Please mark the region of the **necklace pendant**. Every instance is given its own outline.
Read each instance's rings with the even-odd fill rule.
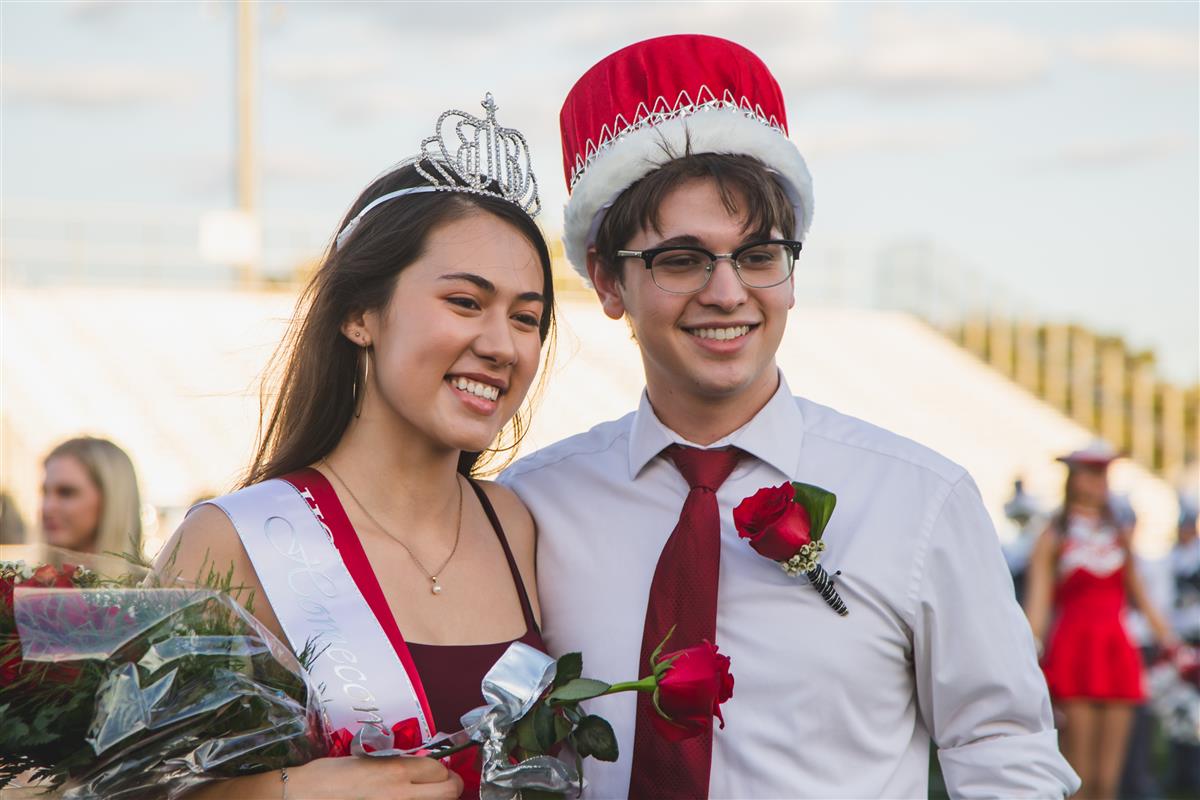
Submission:
[[[441,593],[443,588],[438,581],[438,579],[435,575],[435,577],[431,577],[432,586],[431,587],[431,593],[436,595]]]

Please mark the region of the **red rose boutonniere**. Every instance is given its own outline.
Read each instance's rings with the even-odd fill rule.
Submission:
[[[767,487],[744,499],[733,511],[734,523],[740,537],[744,538],[756,552],[777,562],[789,577],[804,574],[829,606],[840,615],[847,616],[848,610],[833,584],[833,578],[817,561],[826,544],[821,539],[836,504],[835,494],[808,484],[792,482],[775,487]]]

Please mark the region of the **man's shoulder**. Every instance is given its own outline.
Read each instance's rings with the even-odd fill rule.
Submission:
[[[929,447],[888,429],[796,395],[795,400],[804,420],[805,436],[813,438],[812,445],[828,447],[853,460],[889,460],[895,468],[915,470],[931,474],[948,483],[955,483],[966,474],[965,468]]]
[[[568,437],[520,458],[506,469],[500,477],[500,482],[508,484],[531,476],[549,468],[569,468],[572,464],[581,462],[594,463],[597,456],[626,444],[635,412],[631,412],[617,419],[599,423],[587,431]]]

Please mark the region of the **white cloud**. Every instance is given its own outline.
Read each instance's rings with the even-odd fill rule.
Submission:
[[[687,32],[719,36],[748,46],[772,65],[775,56],[807,48],[810,44],[822,41],[831,34],[838,10],[834,3],[769,4],[725,2],[713,3],[665,3],[631,4],[563,4],[556,7],[556,13],[542,16],[538,22],[540,40],[554,42],[566,52],[591,51],[604,42],[603,50],[610,52],[632,43],[657,36]]]
[[[906,124],[896,125],[879,122],[829,126],[810,125],[801,133],[792,134],[805,158],[816,159],[874,152],[896,153],[940,150],[968,141],[972,130],[966,125],[952,126],[932,124]]]
[[[555,95],[546,97],[547,108],[561,103],[561,95],[592,61],[635,41],[685,30],[727,37],[746,44],[773,64],[771,54],[791,52],[800,42],[823,42],[837,9],[826,3],[743,7],[736,3],[666,3],[470,4],[373,4],[338,6],[322,3],[292,7],[290,50],[268,66],[268,74],[311,92],[331,75],[362,83],[341,88],[364,96],[341,104],[363,114],[385,112],[394,104],[368,83],[414,86],[439,73],[455,81],[472,68],[474,83],[520,79],[527,92],[539,92],[552,83]],[[413,51],[432,54],[425,64],[428,73],[415,74],[409,65]],[[429,92],[446,100],[435,83]],[[332,96],[321,96],[321,100],[337,106]]]
[[[960,12],[939,7],[907,8],[884,6],[871,10],[863,37],[858,40],[824,37],[805,42],[803,46],[779,50],[776,58],[768,59],[784,87],[798,87],[808,90],[855,90],[878,94],[905,94],[1004,89],[1033,83],[1047,75],[1052,55],[1045,39],[1003,24],[969,19]]]
[[[384,53],[356,47],[353,51],[296,54],[290,53],[268,63],[266,70],[268,77],[274,80],[303,86],[319,83],[348,83],[374,75],[386,66],[387,59]]]
[[[1075,38],[1070,44],[1070,51],[1079,58],[1091,62],[1153,70],[1184,71],[1194,77],[1200,61],[1200,50],[1195,31],[1176,31],[1148,29],[1127,29],[1094,36]]]
[[[120,13],[127,9],[131,4],[117,0],[75,0],[67,5],[67,11],[72,19],[86,23],[97,23],[108,22],[118,17]]]
[[[201,85],[197,75],[178,71],[152,70],[141,67],[114,65],[81,65],[46,67],[5,64],[0,69],[0,80],[6,99],[76,108],[95,108],[140,106],[192,98],[199,90]]]
[[[420,3],[312,4],[306,7],[314,13],[355,16],[368,21],[375,28],[386,26],[390,36],[443,39],[448,57],[502,57],[508,62],[534,58],[529,51],[595,49],[601,42],[608,51],[651,37],[684,31],[719,35],[739,41],[779,39],[782,31],[789,45],[823,31],[837,14],[836,2],[784,3],[693,2],[443,3]]]
[[[873,13],[871,23],[873,46],[867,47],[863,73],[881,86],[896,88],[991,88],[1025,84],[1046,74],[1050,60],[1050,51],[1046,43],[1027,33],[1008,26],[971,20],[951,12],[915,14],[892,7],[884,7]]]
[[[407,37],[380,22],[392,20],[396,10],[367,13],[368,6],[352,5],[343,13],[324,5],[290,5],[288,22],[263,47],[264,88],[282,87],[299,98],[303,104],[319,108],[343,124],[352,125],[389,120],[413,108],[436,108],[445,103],[445,86],[422,78],[404,65],[404,47]]]
[[[1162,159],[1181,152],[1196,149],[1196,140],[1181,134],[1172,134],[1151,137],[1119,139],[1081,139],[1071,144],[1058,153],[1051,161],[1063,167],[1079,169],[1122,167]]]

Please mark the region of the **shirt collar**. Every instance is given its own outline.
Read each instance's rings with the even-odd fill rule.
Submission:
[[[775,468],[789,478],[797,473],[803,436],[804,419],[781,371],[779,387],[768,403],[745,425],[729,435],[707,446],[707,449],[735,446]],[[702,446],[688,441],[661,422],[650,404],[647,393],[644,389],[631,427],[629,443],[629,476],[633,481],[645,466],[671,444],[679,444],[706,449]]]

